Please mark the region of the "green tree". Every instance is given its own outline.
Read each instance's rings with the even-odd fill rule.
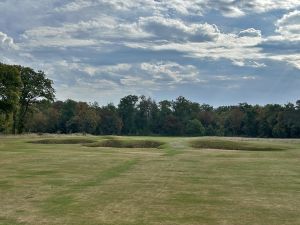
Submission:
[[[28,132],[47,133],[51,133],[58,132],[58,125],[59,113],[55,107],[56,104],[51,104],[50,102],[46,101],[43,101],[35,103],[31,106],[30,112],[31,112],[26,118],[24,131]]]
[[[178,134],[182,134],[186,133],[185,128],[187,124],[187,123],[192,117],[192,103],[188,100],[185,98],[181,96],[180,96],[173,102],[172,107],[173,105],[173,115],[177,118],[178,124],[180,124],[181,125],[177,128],[180,129],[182,130],[178,130]]]
[[[228,136],[238,136],[242,134],[242,123],[244,118],[244,114],[239,107],[232,107],[232,108],[227,116],[225,120],[224,127],[225,125],[225,134]]]
[[[70,127],[73,132],[77,132],[94,134],[96,131],[97,126],[100,121],[100,118],[97,113],[94,107],[89,106],[86,102],[80,102],[76,105],[76,109],[74,117],[69,121],[68,122],[67,126]]]
[[[242,130],[244,135],[247,136],[253,137],[257,136],[258,125],[257,120],[257,111],[259,107],[257,106],[253,106],[246,104],[248,103],[244,103],[239,105],[240,109],[244,112],[244,115],[242,123]]]
[[[167,122],[166,121],[170,119],[170,117],[172,121],[173,120],[175,119],[173,117],[171,118],[173,111],[172,113],[172,102],[171,102],[167,100],[162,100],[164,101],[159,102],[159,108],[158,125],[158,132],[161,134],[167,134],[170,132],[168,128],[169,126]]]
[[[73,131],[67,125],[71,119],[75,116],[76,110],[77,102],[70,99],[69,99],[64,102],[59,103],[57,106],[59,109],[60,114],[59,123],[59,131],[63,133],[70,133]]]
[[[19,91],[21,86],[21,82],[20,73],[15,66],[8,65],[2,64],[0,62],[0,114],[4,115],[0,117],[0,122],[2,119],[3,126],[0,125],[0,129],[1,129],[6,132],[10,132],[13,131],[14,133],[14,129],[12,126],[12,121],[14,116],[15,118],[15,114],[17,110],[20,93]]]
[[[157,119],[157,107],[155,102],[150,98],[146,98],[145,96],[141,96],[140,99],[140,100],[137,106],[136,121],[136,123],[138,134],[146,135],[152,133],[150,128],[154,128],[156,123],[155,119]]]
[[[28,67],[24,67],[18,66],[20,72],[22,83],[21,93],[19,103],[19,107],[20,107],[18,115],[17,121],[15,121],[17,124],[18,133],[22,133],[24,129],[25,119],[28,112],[29,107],[34,103],[43,100],[53,101],[55,96],[55,91],[52,86],[52,81],[46,77],[45,73],[41,71],[36,72],[32,69]]]
[[[103,134],[109,135],[116,134],[121,134],[121,129],[122,131],[123,124],[122,120],[118,114],[118,109],[112,104],[108,104],[107,106],[103,106],[100,110],[101,119],[101,123],[98,124],[98,133]]]
[[[122,131],[123,134],[135,134],[136,130],[135,122],[136,110],[136,104],[138,101],[138,96],[134,95],[128,95],[120,100],[120,102],[118,106],[119,114],[123,122],[123,126]]]
[[[192,119],[187,122],[186,128],[186,132],[188,135],[203,136],[205,135],[205,129],[201,122],[197,119]]]
[[[177,117],[173,115],[169,115],[165,117],[164,123],[162,129],[163,130],[163,134],[170,135],[182,135],[183,128],[183,124],[179,121]]]

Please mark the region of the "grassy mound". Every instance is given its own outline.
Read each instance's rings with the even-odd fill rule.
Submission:
[[[92,143],[96,142],[96,141],[89,139],[81,138],[77,138],[59,139],[52,138],[50,139],[43,139],[39,140],[31,141],[28,143],[41,144],[83,144]]]
[[[205,148],[210,149],[231,150],[235,150],[256,151],[278,151],[285,150],[283,147],[274,145],[271,143],[259,143],[257,142],[253,143],[246,141],[238,141],[228,140],[208,139],[205,139],[201,140],[195,140],[190,142],[190,146],[194,148]]]
[[[91,147],[104,147],[123,148],[158,148],[165,143],[157,141],[147,140],[117,140],[114,139],[110,140],[105,140],[100,142],[88,144],[84,146]]]

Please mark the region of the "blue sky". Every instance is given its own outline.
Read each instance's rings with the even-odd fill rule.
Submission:
[[[120,98],[128,94],[145,95],[150,96],[157,100],[172,99],[182,95],[194,101],[211,104],[215,106],[247,102],[253,104],[280,103],[295,102],[300,96],[300,0],[213,0],[69,0],[0,0],[0,62],[12,64],[20,64],[44,71],[54,82],[57,99],[63,100],[68,98],[91,102],[97,101],[101,104],[112,102],[117,103]]]

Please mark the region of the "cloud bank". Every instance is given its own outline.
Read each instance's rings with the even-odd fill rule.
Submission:
[[[283,102],[292,101],[299,98],[298,86],[300,82],[299,74],[300,66],[300,1],[255,0],[250,2],[241,0],[190,0],[186,1],[174,0],[125,0],[47,0],[39,2],[31,0],[20,1],[16,0],[5,0],[0,2],[0,58],[2,62],[27,65],[45,71],[55,82],[58,99],[72,98],[88,101],[98,101],[103,104],[109,101],[115,102],[125,94],[141,94],[150,95],[159,99],[174,98],[178,95],[184,95],[196,101],[203,101],[213,104],[233,104],[243,100],[251,103]],[[279,86],[282,91],[278,91]]]

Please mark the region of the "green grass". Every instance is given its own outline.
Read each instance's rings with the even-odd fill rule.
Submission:
[[[300,140],[253,139],[235,138],[187,138],[145,137],[85,136],[49,135],[42,138],[38,136],[18,136],[0,137],[0,225],[104,225],[214,225],[218,224],[231,225],[251,225],[255,224],[278,225],[300,225]],[[143,145],[121,148],[124,143],[148,143],[153,141],[161,144],[156,147],[147,148]],[[109,140],[113,144],[108,147],[87,147],[86,145],[96,145]],[[191,147],[192,143],[209,143],[209,147],[205,146]],[[225,149],[244,150],[248,151],[220,151],[220,145]],[[29,143],[46,139],[47,143]],[[86,143],[81,140],[93,141],[93,143]]]

